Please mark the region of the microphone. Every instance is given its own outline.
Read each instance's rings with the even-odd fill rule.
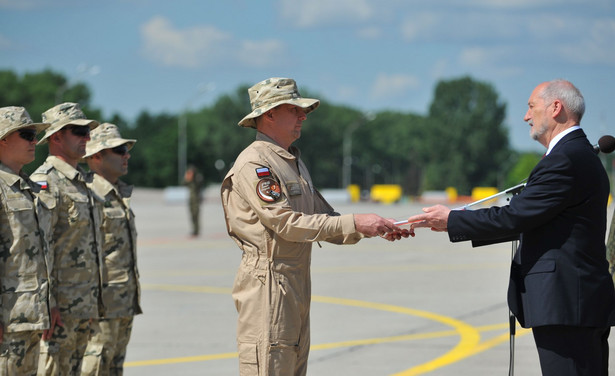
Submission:
[[[601,152],[607,154],[613,152],[615,149],[615,137],[614,137],[610,135],[605,135],[600,138],[597,144],[593,146],[594,152],[597,154]]]

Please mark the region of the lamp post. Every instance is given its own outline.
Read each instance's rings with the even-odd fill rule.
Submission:
[[[371,112],[366,112],[361,114],[361,116],[344,131],[343,140],[343,157],[342,184],[342,188],[347,188],[351,183],[352,154],[352,136],[355,131],[362,125],[367,122],[373,121],[376,116]]]
[[[65,83],[61,86],[57,88],[55,98],[55,103],[58,104],[62,102],[64,95],[69,88],[70,83],[73,82],[77,83],[82,77],[87,76],[95,76],[99,74],[101,70],[99,66],[95,65],[91,66],[85,63],[80,63],[77,68],[77,74],[71,79],[67,79]]]
[[[201,96],[215,89],[213,83],[208,83],[206,84],[199,84],[197,88],[197,92],[186,102],[178,120],[178,184],[182,185],[184,176],[187,166],[187,113],[192,103]]]

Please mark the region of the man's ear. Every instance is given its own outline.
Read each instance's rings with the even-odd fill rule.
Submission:
[[[562,101],[556,100],[553,103],[553,114],[552,112],[553,118],[554,118],[558,116],[562,113],[563,107],[563,106],[561,102]]]
[[[50,143],[61,143],[61,136],[60,134],[61,130],[57,132],[56,132],[49,136],[48,141]]]

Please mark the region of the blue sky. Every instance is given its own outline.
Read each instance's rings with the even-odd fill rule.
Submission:
[[[603,135],[615,133],[615,2],[611,0],[315,0],[306,1],[280,0],[259,1],[237,0],[212,1],[206,0],[0,0],[0,69],[12,69],[20,74],[50,68],[73,80],[86,82],[93,92],[93,103],[108,116],[116,111],[131,120],[143,109],[153,113],[174,112],[209,104],[219,95],[232,92],[241,84],[251,84],[272,76],[296,78],[300,88],[305,87],[334,103],[369,111],[389,109],[426,114],[438,80],[468,76],[491,83],[508,107],[506,124],[510,130],[511,145],[518,150],[543,150],[539,144],[529,138],[529,128],[523,120],[531,90],[540,82],[556,78],[570,79],[584,93],[587,109],[582,124],[593,144]]]

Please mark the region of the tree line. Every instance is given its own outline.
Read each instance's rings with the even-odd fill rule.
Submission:
[[[417,195],[426,190],[442,190],[450,186],[456,188],[460,194],[468,194],[475,186],[493,186],[501,189],[517,184],[527,176],[540,157],[534,153],[520,154],[511,149],[505,123],[506,107],[491,84],[468,77],[439,81],[435,88],[433,100],[426,115],[397,111],[364,112],[360,109],[331,103],[322,95],[304,89],[301,94],[306,97],[321,98],[321,104],[318,110],[310,114],[304,125],[301,138],[295,143],[303,152],[302,158],[312,173],[315,186],[319,188],[341,188],[347,181],[367,189],[374,184],[401,184],[406,195]],[[125,138],[134,138],[139,141],[131,151],[130,170],[126,180],[140,187],[163,187],[177,185],[181,174],[178,170],[178,121],[182,114],[141,112],[134,121],[127,121],[121,114],[103,115],[103,110],[91,102],[91,90],[83,83],[70,83],[62,74],[49,70],[19,75],[9,70],[0,71],[0,106],[16,105],[26,107],[34,121],[40,121],[44,111],[61,102],[79,102],[89,118],[116,124]],[[213,104],[185,114],[187,127],[187,161],[203,173],[207,184],[220,182],[242,149],[254,140],[256,130],[240,128],[236,123],[251,110],[246,85],[239,86],[234,92],[220,95]],[[25,168],[28,174],[44,161],[47,155],[46,146],[37,147],[37,160]]]

